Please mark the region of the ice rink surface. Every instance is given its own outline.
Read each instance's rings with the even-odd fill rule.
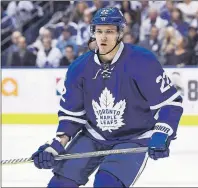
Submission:
[[[198,126],[191,127],[187,126],[180,126],[178,132],[178,139],[171,143],[171,153],[169,158],[156,161],[149,159],[146,167],[141,176],[135,185],[135,187],[172,187],[198,187]],[[55,136],[56,126],[51,125],[47,126],[35,125],[2,125],[2,159],[8,159],[17,158],[30,157],[32,153],[36,151],[38,147]],[[51,170],[39,170],[31,163],[27,164],[9,165],[2,165],[2,187],[45,187],[52,176]],[[90,181],[85,185],[88,187],[92,187],[94,174],[90,177]]]

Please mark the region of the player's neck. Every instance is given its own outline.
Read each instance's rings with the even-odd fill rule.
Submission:
[[[119,43],[112,52],[109,53],[105,55],[99,55],[99,59],[104,63],[108,63],[112,61],[116,54],[119,49],[120,45],[120,43]]]

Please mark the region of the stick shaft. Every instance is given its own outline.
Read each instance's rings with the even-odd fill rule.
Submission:
[[[108,150],[92,152],[82,153],[78,153],[70,154],[60,155],[56,157],[55,156],[55,160],[62,160],[67,159],[82,158],[93,157],[104,156],[112,154],[121,154],[134,153],[138,153],[147,152],[148,148],[146,147],[141,147],[139,148],[134,148],[122,149],[112,150]]]
[[[104,156],[112,154],[119,154],[136,153],[140,153],[147,152],[148,148],[146,147],[141,147],[137,148],[129,148],[125,149],[109,150],[100,151],[92,152],[80,153],[68,154],[55,156],[55,160],[60,160],[73,159],[82,158],[95,157]],[[14,164],[27,163],[32,162],[34,161],[30,158],[21,158],[19,159],[2,160],[1,163],[2,164]]]

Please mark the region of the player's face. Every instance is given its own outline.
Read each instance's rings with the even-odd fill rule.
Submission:
[[[106,53],[114,48],[115,45],[117,41],[118,36],[117,27],[113,25],[97,25],[95,29],[95,34],[96,40],[99,50],[100,53]]]

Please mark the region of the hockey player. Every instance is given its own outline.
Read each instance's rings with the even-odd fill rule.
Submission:
[[[32,156],[35,166],[40,169],[48,169],[52,168],[54,174],[47,187],[78,187],[86,184],[91,173],[99,166],[98,170],[95,176],[94,187],[128,187],[136,182],[143,170],[149,157],[155,160],[169,156],[169,149],[170,141],[175,139],[179,121],[183,111],[181,97],[164,71],[155,56],[149,51],[140,47],[122,43],[123,31],[126,22],[121,12],[116,8],[103,8],[98,10],[93,18],[91,26],[91,31],[92,37],[90,42],[95,42],[97,45],[96,49],[93,49],[76,59],[69,68],[67,74],[67,78],[65,82],[65,92],[62,96],[60,102],[60,108],[58,113],[59,123],[56,134],[56,138],[40,147]],[[55,155],[68,153],[80,153],[97,151],[101,150],[118,149],[141,147],[142,146],[148,146],[148,153],[124,154],[115,154],[103,157],[84,158],[59,161],[54,160]],[[68,141],[71,141],[66,149],[64,148]]]

